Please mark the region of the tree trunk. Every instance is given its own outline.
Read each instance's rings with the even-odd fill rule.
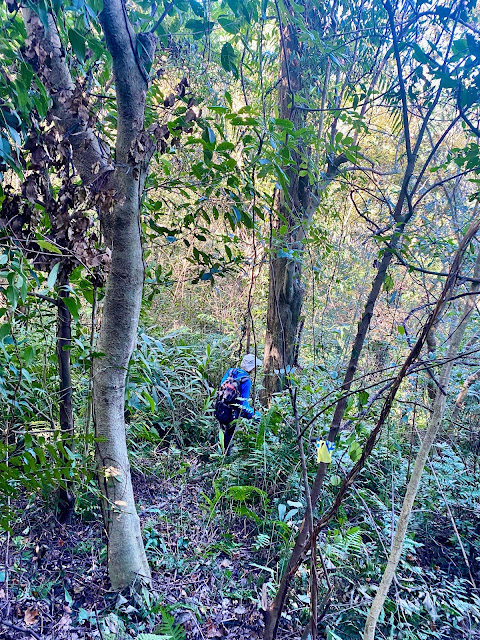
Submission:
[[[140,531],[140,524],[135,505],[126,442],[124,415],[125,382],[128,364],[135,345],[143,284],[143,266],[139,222],[138,195],[138,182],[131,178],[130,195],[122,207],[116,207],[113,229],[115,240],[112,253],[111,269],[107,280],[102,322],[96,350],[104,355],[93,360],[93,416],[97,441],[96,456],[100,485],[103,497],[102,506],[108,541],[108,562],[109,574],[113,589],[118,590],[127,586],[139,578],[149,579],[150,575]]]
[[[108,542],[108,567],[112,588],[117,591],[139,581],[150,581],[150,573],[141,535],[139,518],[136,511],[127,450],[124,414],[126,377],[129,361],[136,344],[138,322],[142,297],[144,273],[141,237],[140,204],[148,162],[148,137],[143,130],[147,79],[136,52],[142,48],[136,43],[138,38],[124,16],[122,0],[105,0],[101,20],[108,47],[112,55],[118,110],[116,149],[116,164],[112,182],[115,198],[108,216],[104,216],[105,231],[111,245],[111,264],[106,286],[102,323],[96,349],[103,355],[93,360],[93,416],[97,440],[96,454],[99,482],[103,497],[102,506]],[[142,41],[143,50],[153,57],[156,39],[144,37]]]
[[[52,98],[55,124],[62,133],[76,131],[68,139],[72,147],[73,162],[85,186],[92,184],[103,191],[102,221],[112,254],[104,304],[104,315],[98,341],[98,351],[103,354],[93,361],[93,415],[97,440],[96,449],[99,483],[103,495],[102,506],[108,540],[108,560],[110,580],[114,590],[120,590],[141,579],[150,580],[150,573],[141,536],[139,519],[135,507],[126,443],[124,416],[125,381],[128,364],[135,344],[143,285],[143,266],[140,217],[140,201],[153,143],[144,129],[144,112],[148,81],[147,69],[154,55],[156,39],[152,34],[135,34],[129,20],[122,0],[104,0],[100,19],[109,51],[112,56],[117,104],[117,131],[114,169],[103,152],[95,131],[91,128],[87,109],[79,109],[75,86],[66,62],[64,52],[53,17],[48,15],[48,31],[31,8],[23,7],[22,11],[28,37],[25,47],[29,58]]]
[[[294,363],[295,347],[304,292],[301,280],[301,271],[304,231],[304,226],[308,224],[308,217],[313,215],[314,195],[310,187],[308,176],[299,176],[301,161],[305,162],[308,151],[298,138],[294,149],[289,151],[295,164],[285,169],[288,180],[287,191],[277,189],[274,198],[275,221],[270,232],[286,224],[288,230],[275,241],[271,236],[270,253],[269,289],[267,312],[264,363],[264,384],[266,399],[270,400],[272,395],[283,388],[285,377]],[[292,120],[296,130],[304,125],[303,111],[294,109],[295,96],[302,90],[301,63],[299,59],[299,43],[293,26],[280,24],[280,62],[278,98],[279,118]],[[294,67],[295,73],[290,72]]]
[[[58,367],[60,380],[59,391],[59,411],[60,425],[63,437],[63,442],[73,451],[74,418],[73,416],[72,395],[71,366],[70,348],[71,344],[71,314],[64,300],[70,295],[66,286],[69,282],[69,273],[60,266],[59,289],[57,303],[57,342],[56,347]],[[68,478],[63,477],[64,486],[59,489],[59,521],[66,524],[71,524],[75,499],[72,488],[72,483]]]
[[[264,385],[268,399],[277,392],[284,388],[284,379],[294,364],[294,358],[299,319],[302,307],[304,293],[301,281],[301,263],[294,259],[272,256],[270,262],[269,289],[265,346],[265,357],[264,362],[265,378]]]
[[[474,296],[467,298],[460,320],[452,333],[445,363],[442,367],[439,382],[433,403],[433,409],[425,435],[417,455],[413,471],[409,481],[396,528],[391,550],[385,571],[368,615],[363,634],[363,640],[374,640],[376,626],[402,553],[406,533],[413,506],[420,484],[422,474],[432,446],[441,427],[446,403],[446,395],[442,390],[447,390],[452,369],[456,360],[467,325],[470,314],[474,307]],[[480,253],[476,261],[474,272],[474,278],[480,278]],[[472,293],[479,292],[480,284],[473,284]],[[477,221],[476,225],[478,230],[479,223]]]

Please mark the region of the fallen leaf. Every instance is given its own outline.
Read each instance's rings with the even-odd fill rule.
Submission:
[[[232,564],[230,560],[226,559],[225,559],[221,561],[219,566],[224,568],[228,568],[232,567]]]
[[[207,621],[206,637],[211,638],[220,638],[224,635],[221,629],[220,629],[215,625],[211,619]]]
[[[239,614],[237,615],[242,615],[246,613],[247,613],[247,609],[242,605],[240,605],[234,609],[234,613]]]
[[[25,612],[24,617],[24,621],[27,626],[31,626],[35,624],[36,624],[38,616],[38,610],[27,607],[27,609]]]
[[[70,629],[71,625],[71,617],[68,613],[64,613],[66,614],[63,614],[58,623],[57,628],[59,630],[66,629],[64,630]]]

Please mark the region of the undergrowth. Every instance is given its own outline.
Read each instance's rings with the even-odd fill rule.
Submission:
[[[105,601],[101,611],[95,610],[93,593],[81,600],[63,580],[68,571],[51,570],[50,582],[41,579],[41,561],[28,549],[30,530],[23,517],[10,520],[15,563],[10,571],[10,589],[19,599],[29,584],[28,598],[63,598],[75,626],[101,629],[104,639],[136,636],[139,640],[193,638],[197,627],[217,624],[213,612],[220,610],[226,600],[230,609],[250,607],[261,626],[259,609],[263,591],[273,597],[305,512],[305,493],[288,395],[280,395],[269,410],[263,410],[260,426],[241,419],[236,432],[232,457],[226,458],[222,452],[212,409],[215,390],[226,366],[233,364],[230,340],[218,337],[202,343],[184,331],[157,338],[145,331],[139,334],[139,346],[129,368],[127,392],[128,430],[133,474],[146,549],[155,576],[155,588],[123,596],[123,600]],[[479,577],[480,495],[475,449],[471,447],[471,434],[459,431],[453,439],[446,433],[436,445],[424,475],[407,536],[404,553],[379,624],[380,637],[417,640],[477,637],[480,620],[480,599],[468,580]],[[319,539],[320,600],[332,588],[328,607],[321,613],[321,633],[332,640],[358,638],[384,568],[392,534],[418,442],[410,414],[395,414],[332,523]],[[91,475],[92,457],[83,458],[84,444],[71,458],[71,475],[76,484],[77,527],[90,527],[89,543],[77,543],[73,551],[77,564],[94,563],[97,582],[105,551],[98,522],[98,491]],[[371,426],[367,418],[353,422],[350,430],[341,432],[321,499],[322,511],[332,503],[343,475],[357,459]],[[297,573],[282,623],[284,630],[301,629],[308,619],[309,569],[307,562]],[[46,465],[36,456],[41,485],[24,484],[23,503],[27,515],[38,498],[38,485],[47,498],[60,481],[56,475],[50,483]],[[324,435],[321,426],[306,435],[308,470],[311,480],[316,472],[315,439]],[[313,398],[306,371],[299,384],[300,411],[307,412]],[[22,456],[37,452],[33,439],[24,436]],[[314,391],[316,398],[323,393],[319,382]],[[44,543],[39,533],[35,549]],[[462,540],[468,568],[458,539]],[[328,393],[330,382],[326,381],[323,391]]]

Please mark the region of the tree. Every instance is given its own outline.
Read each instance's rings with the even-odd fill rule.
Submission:
[[[151,64],[157,39],[149,33],[138,37],[133,31],[121,0],[105,1],[99,17],[112,58],[118,114],[114,165],[110,164],[97,136],[88,123],[88,110],[84,104],[85,99],[72,79],[53,15],[44,15],[38,5],[22,10],[28,36],[27,47],[33,65],[51,96],[56,124],[62,134],[70,137],[74,163],[85,187],[91,192],[104,196],[101,206],[106,238],[112,249],[112,261],[105,294],[104,315],[97,348],[103,354],[94,363],[93,412],[97,440],[96,453],[99,482],[103,497],[102,505],[108,541],[108,565],[113,589],[122,589],[138,579],[150,579],[150,573],[144,550],[132,488],[124,425],[124,402],[126,369],[135,344],[143,283],[143,267],[139,216],[142,191],[152,146],[143,126],[148,77],[145,67]]]
[[[336,405],[327,437],[329,442],[334,443],[338,437],[350,393],[360,361],[365,342],[378,300],[394,257],[402,254],[404,234],[425,194],[442,185],[444,181],[438,181],[425,188],[421,196],[416,195],[423,186],[422,180],[431,164],[437,150],[459,120],[454,114],[438,132],[431,151],[425,152],[423,147],[426,134],[436,108],[449,108],[452,115],[458,91],[464,76],[457,66],[457,56],[463,56],[451,46],[458,24],[457,16],[464,9],[460,4],[446,13],[438,8],[434,12],[439,28],[436,45],[429,48],[429,55],[434,49],[437,59],[433,60],[422,50],[418,40],[418,28],[429,29],[431,24],[424,21],[432,14],[419,16],[416,9],[404,16],[402,20],[398,19],[391,4],[387,1],[385,5],[390,35],[388,56],[393,55],[395,79],[387,92],[388,100],[392,106],[398,107],[402,114],[402,136],[405,146],[405,160],[395,204],[391,209],[391,218],[387,227],[388,235],[382,237],[382,248],[376,263],[377,267],[352,346],[349,360],[340,389],[341,395]],[[308,537],[308,522],[304,520],[276,595],[266,614],[265,640],[270,640],[276,636],[281,613],[290,584],[296,569],[305,557],[314,537]],[[316,507],[329,464],[321,461],[309,493],[312,507]],[[419,117],[414,127],[409,112],[409,101],[413,101],[417,106]],[[423,79],[425,73],[432,74],[436,81],[423,91],[423,84],[419,84],[418,78]],[[400,47],[400,41],[410,43],[411,49]],[[406,80],[406,66],[410,69],[410,85]],[[308,425],[314,424],[318,416],[314,414],[309,420]],[[471,94],[466,103],[471,107],[474,99]],[[450,33],[448,25],[449,20],[453,25]]]
[[[423,471],[433,444],[441,428],[447,399],[447,392],[451,373],[455,362],[458,357],[462,341],[468,325],[469,318],[475,306],[475,297],[480,288],[480,254],[478,254],[473,274],[473,278],[477,280],[471,287],[471,294],[466,301],[458,322],[451,332],[445,364],[442,366],[435,395],[432,404],[432,411],[429,422],[416,458],[415,463],[406,491],[393,538],[391,550],[383,576],[368,614],[363,635],[363,640],[374,640],[376,626],[400,559],[413,506],[420,484]],[[459,253],[458,270],[463,254],[480,226],[478,218],[472,225],[462,242]],[[456,277],[451,280],[452,290],[455,283]]]
[[[274,220],[270,234],[269,281],[265,342],[264,369],[264,387],[268,400],[288,382],[288,375],[294,367],[300,340],[300,321],[305,289],[302,279],[302,264],[304,260],[304,243],[311,222],[320,201],[320,195],[331,181],[339,174],[342,165],[348,161],[347,156],[326,144],[328,160],[325,175],[320,178],[318,164],[323,164],[320,156],[314,153],[314,140],[322,137],[327,88],[330,80],[330,67],[327,63],[322,92],[320,109],[316,109],[308,98],[308,92],[303,85],[308,81],[321,50],[319,46],[328,32],[327,22],[330,18],[330,28],[336,29],[336,2],[332,6],[331,15],[322,21],[313,8],[302,5],[303,17],[299,11],[299,5],[286,3],[283,13],[277,8],[279,36],[278,109],[278,124],[284,127],[285,144],[282,156],[286,159],[282,184],[275,189],[273,201]],[[320,111],[320,122],[316,131],[307,123],[307,113]],[[313,46],[308,46],[304,34],[313,30],[321,31]],[[337,121],[334,117],[332,124],[332,137],[335,138]],[[352,66],[357,62],[355,53],[350,62]],[[342,101],[339,96],[336,107]]]
[[[8,235],[9,246],[19,248],[37,270],[49,273],[47,284],[56,297],[35,292],[29,294],[55,307],[57,317],[56,328],[56,351],[59,381],[58,404],[60,428],[64,435],[63,443],[73,452],[74,419],[72,399],[71,356],[72,313],[78,318],[77,299],[70,297],[72,272],[80,264],[90,271],[89,276],[95,287],[101,286],[103,277],[99,269],[100,265],[108,269],[108,254],[99,246],[97,233],[91,231],[92,221],[87,212],[82,211],[81,203],[83,186],[75,184],[71,173],[68,147],[55,131],[41,126],[32,113],[32,125],[22,149],[23,174],[24,178],[21,196],[11,187],[5,188],[1,209],[1,225]],[[69,524],[73,513],[74,499],[71,482],[65,477],[63,486],[59,492],[59,520]],[[38,215],[39,210],[46,214],[46,219]]]

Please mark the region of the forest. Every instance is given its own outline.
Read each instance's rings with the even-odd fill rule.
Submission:
[[[0,640],[41,640],[480,640],[480,267],[480,4],[471,0],[0,0]]]

